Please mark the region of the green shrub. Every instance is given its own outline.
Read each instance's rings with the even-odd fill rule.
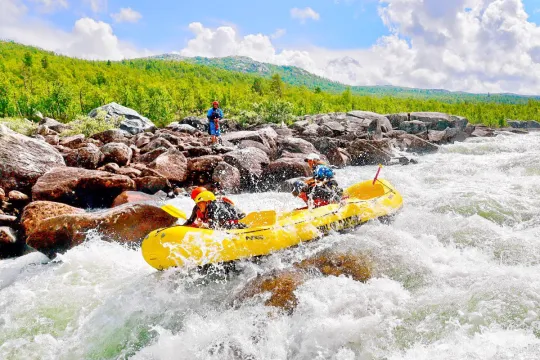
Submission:
[[[5,125],[12,130],[17,132],[28,136],[32,135],[36,132],[38,124],[27,119],[19,118],[0,118],[0,123]]]
[[[87,138],[95,134],[108,130],[114,129],[119,127],[124,117],[114,117],[106,118],[107,114],[105,111],[100,111],[95,118],[87,116],[79,116],[73,121],[69,123],[72,129],[62,132],[62,136],[69,136],[73,135],[84,134]]]

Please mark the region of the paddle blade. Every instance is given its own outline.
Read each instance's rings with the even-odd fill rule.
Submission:
[[[187,218],[186,214],[181,210],[175,207],[175,206],[171,204],[167,204],[163,206],[160,208],[172,216],[177,218],[186,220]]]
[[[273,210],[266,211],[254,212],[249,214],[244,218],[239,221],[249,227],[257,227],[274,225],[277,220],[277,213]]]

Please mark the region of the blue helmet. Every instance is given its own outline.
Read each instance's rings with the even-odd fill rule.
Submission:
[[[320,180],[330,179],[334,177],[334,172],[328,167],[324,165],[320,165],[315,168],[313,176],[315,179]]]

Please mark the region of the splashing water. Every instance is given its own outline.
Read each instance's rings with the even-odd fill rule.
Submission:
[[[90,234],[87,242],[67,252],[54,262],[43,264],[44,258],[37,253],[0,263],[0,359],[340,359],[539,359],[540,342],[540,132],[524,136],[505,135],[445,146],[438,154],[422,157],[417,166],[384,168],[383,176],[391,181],[404,196],[404,208],[390,226],[374,222],[346,234],[334,234],[321,240],[269,256],[259,263],[246,261],[239,264],[240,271],[227,277],[213,276],[178,270],[156,272],[144,262],[139,250],[101,241],[98,234]],[[254,298],[242,304],[232,304],[244,285],[257,274],[290,267],[294,263],[327,248],[370,255],[375,265],[375,277],[364,284],[345,277],[322,277],[309,280],[297,289],[298,306],[292,316],[264,306],[264,298]],[[299,205],[288,193],[242,194],[234,198],[246,210],[270,208],[287,209]],[[372,177],[377,167],[358,167],[338,171],[338,181],[347,185]],[[186,210],[190,207],[189,200],[174,201]]]

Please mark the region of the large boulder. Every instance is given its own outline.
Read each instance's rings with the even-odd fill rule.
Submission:
[[[279,157],[294,157],[305,158],[305,155],[312,153],[318,153],[317,149],[309,142],[303,139],[291,137],[279,137],[278,140],[278,153]]]
[[[188,168],[189,176],[194,184],[203,184],[212,182],[213,171],[219,163],[223,161],[223,157],[219,155],[209,155],[196,158],[192,158],[188,160]]]
[[[126,131],[118,129],[111,129],[92,135],[91,138],[100,141],[104,144],[113,143],[129,143],[129,140],[126,135],[130,135]]]
[[[243,140],[238,144],[238,148],[242,149],[250,147],[254,147],[258,148],[262,150],[268,155],[271,160],[276,158],[278,152],[274,149],[272,149],[266,145],[262,143],[256,141],[250,140]]]
[[[169,191],[172,187],[169,181],[165,178],[161,176],[145,176],[134,179],[136,185],[137,191],[146,193],[150,194],[154,194],[160,191]]]
[[[186,124],[182,124],[178,122],[173,122],[168,125],[167,128],[173,131],[181,133],[186,133],[191,135],[195,135],[201,131],[190,125]]]
[[[483,125],[476,125],[475,129],[474,130],[471,135],[471,137],[495,137],[496,135],[495,130],[494,130]]]
[[[64,160],[61,154],[53,147],[45,142],[19,134],[0,124],[0,187],[7,192],[14,189],[18,189],[25,192],[30,190],[39,177],[54,167],[65,166]]]
[[[216,183],[218,188],[227,192],[235,193],[239,191],[241,187],[241,175],[239,170],[235,167],[225,162],[220,162],[214,169],[212,176],[213,183]]]
[[[123,118],[120,125],[120,129],[134,135],[143,132],[156,130],[156,126],[151,121],[134,110],[113,102],[103,106],[92,110],[89,114],[90,117],[96,117],[102,111],[106,112],[106,118]]]
[[[265,188],[270,189],[274,189],[284,181],[293,178],[311,176],[311,170],[308,164],[303,159],[297,158],[282,158],[272,162],[264,169],[262,178]]]
[[[67,214],[48,218],[41,221],[27,237],[27,244],[51,257],[83,242],[86,238],[88,231],[93,230],[103,235],[102,239],[115,241],[123,243],[130,243],[139,244],[148,233],[157,229],[171,226],[178,220],[156,206],[144,203],[131,204],[127,203],[114,208],[96,212],[86,213]]]
[[[110,162],[115,163],[121,166],[129,164],[133,155],[132,149],[124,143],[111,142],[101,147],[101,151],[104,156],[104,162],[106,163]]]
[[[399,130],[405,131],[406,133],[411,134],[417,134],[426,132],[428,128],[426,124],[423,122],[418,120],[414,120],[412,121],[404,121],[400,123]]]
[[[21,225],[25,234],[29,234],[34,232],[42,221],[48,218],[70,214],[83,214],[86,212],[82,209],[58,202],[46,201],[35,201],[26,206],[23,211],[21,218]]]
[[[440,148],[436,145],[429,141],[423,139],[415,135],[411,134],[404,134],[399,137],[400,145],[401,149],[406,151],[420,153],[424,153],[435,152]]]
[[[389,114],[383,115],[388,118],[393,128],[398,129],[403,121],[410,121],[410,119],[408,113],[397,113],[395,114]]]
[[[32,197],[34,201],[41,200],[57,201],[76,206],[85,207],[109,207],[114,199],[123,191],[135,189],[135,182],[126,176],[113,174],[108,172],[69,167],[56,167],[49,171],[38,180],[32,189]]]
[[[251,147],[251,148],[240,149],[229,152],[223,156],[225,162],[235,167],[240,171],[242,183],[242,187],[246,189],[255,189],[259,183],[263,170],[270,162],[270,161],[266,153],[260,149]]]
[[[74,135],[66,137],[60,139],[60,143],[59,144],[64,147],[72,149],[76,149],[85,145],[86,143],[85,135],[81,134],[77,134],[79,135]]]
[[[443,113],[433,112],[414,112],[410,114],[411,121],[415,121],[416,120],[425,123],[428,128],[434,130],[442,131],[448,128],[457,128],[463,131],[468,124],[468,120],[463,117],[451,115]]]
[[[208,120],[205,118],[189,117],[185,117],[181,122],[181,124],[185,124],[189,125],[198,130],[203,132],[207,132],[208,130]]]
[[[90,143],[76,150],[76,166],[88,169],[96,169],[103,160],[104,156],[100,149],[95,145]],[[70,166],[75,166],[75,165],[70,164]]]
[[[133,204],[134,203],[152,203],[159,202],[165,200],[165,198],[157,195],[153,195],[142,192],[136,191],[125,191],[118,196],[113,202],[110,208],[112,208],[129,203]]]
[[[351,157],[349,153],[344,149],[335,147],[330,150],[325,154],[330,164],[339,168],[342,168],[351,165]]]
[[[351,163],[354,165],[385,164],[391,160],[393,151],[391,143],[389,139],[377,140],[368,140],[358,139],[349,144],[347,151],[351,157]]]
[[[182,183],[187,179],[188,175],[187,164],[187,160],[185,156],[179,151],[175,149],[169,149],[168,151],[162,154],[155,159],[149,166],[151,168],[157,171],[161,175],[171,182],[174,183]]]
[[[387,117],[373,112],[365,111],[360,111],[352,111],[347,113],[346,118],[346,124],[347,132],[356,134],[367,131],[371,127],[380,128],[382,132],[388,132],[392,130],[392,125]]]

